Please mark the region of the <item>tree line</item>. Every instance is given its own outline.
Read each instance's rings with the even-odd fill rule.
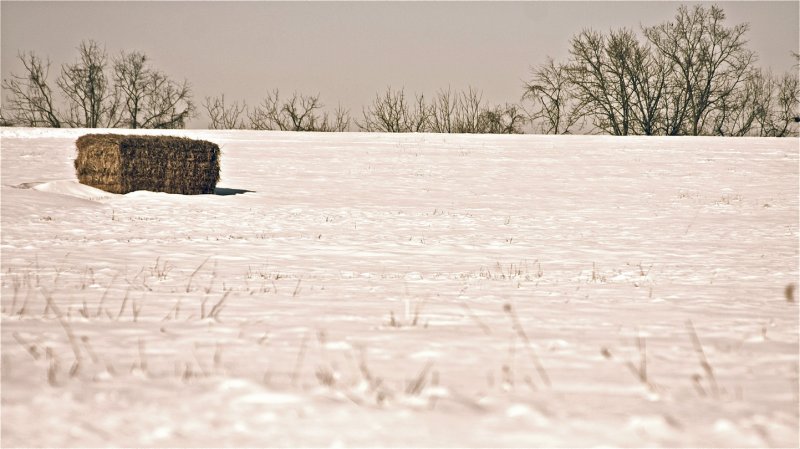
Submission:
[[[757,55],[747,47],[748,24],[726,25],[724,11],[719,6],[681,6],[672,20],[650,27],[612,29],[605,33],[587,28],[572,36],[567,60],[557,62],[550,58],[533,68],[518,103],[489,104],[475,87],[462,91],[441,89],[429,97],[389,87],[375,96],[356,119],[340,105],[328,112],[318,94],[293,93],[283,98],[277,89],[266,93],[261,102],[250,107],[244,102],[226,100],[224,94],[205,98],[200,106],[211,129],[242,129],[335,132],[355,129],[371,132],[483,133],[516,134],[529,129],[546,134],[585,133],[623,135],[796,136],[800,112],[800,88],[796,71],[779,75],[756,67]],[[60,127],[184,128],[188,120],[199,115],[188,80],[176,81],[151,66],[146,55],[136,51],[111,57],[94,41],[81,42],[76,62],[62,65],[53,87],[48,79],[50,63],[31,52],[18,55],[24,72],[2,81],[7,100],[0,112],[1,125]]]
[[[281,101],[278,89],[268,94],[261,103],[249,109],[244,102],[226,103],[224,93],[214,97],[206,97],[203,106],[209,117],[209,129],[244,129],[330,132],[349,130],[353,123],[358,130],[370,132],[424,132],[447,133],[522,133],[522,126],[525,122],[525,115],[519,106],[511,104],[493,106],[484,101],[482,93],[472,88],[463,92],[454,92],[450,89],[440,91],[429,101],[421,93],[408,98],[404,89],[393,89],[389,86],[385,91],[376,95],[371,104],[362,109],[362,117],[353,120],[349,112],[338,105],[331,117],[324,110],[319,94],[311,95],[295,93]]]
[[[51,65],[49,60],[43,60],[32,52],[18,54],[24,69],[23,75],[12,74],[10,78],[3,80],[2,86],[6,93],[6,103],[0,119],[5,125],[36,127],[135,128],[183,128],[196,111],[188,81],[175,81],[162,72],[150,66],[147,56],[139,52],[122,53],[111,58],[97,42],[90,40],[82,42],[78,48],[78,57],[75,62],[63,64],[55,82],[55,89],[48,79]]]
[[[534,103],[531,118],[540,133],[565,134],[587,129],[591,132],[619,135],[651,135],[782,136],[797,135],[800,95],[797,72],[777,75],[756,67],[756,54],[746,46],[747,23],[726,27],[724,10],[715,5],[708,7],[700,5],[691,7],[680,6],[673,20],[654,26],[641,28],[639,34],[628,28],[612,30],[606,33],[586,29],[571,37],[568,61],[556,62],[551,58],[533,69],[531,78],[525,87],[524,98]]]

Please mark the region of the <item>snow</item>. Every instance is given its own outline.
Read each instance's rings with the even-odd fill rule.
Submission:
[[[798,303],[785,298],[786,287],[798,279],[798,139],[661,138],[586,136],[477,136],[417,134],[328,134],[234,131],[143,131],[207,139],[222,146],[222,180],[216,195],[183,196],[141,191],[119,196],[78,184],[73,173],[74,140],[89,130],[1,129],[2,446],[289,446],[293,447],[404,446],[512,447],[527,446],[798,446]]]

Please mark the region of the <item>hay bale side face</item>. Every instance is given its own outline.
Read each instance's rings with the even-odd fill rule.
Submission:
[[[124,136],[109,134],[90,134],[79,137],[76,142],[77,156],[74,162],[77,176],[80,183],[94,187],[113,193],[127,193],[121,177],[122,166],[119,149],[121,140]]]
[[[79,158],[75,160],[80,182],[116,193],[126,193],[137,190],[144,190],[182,194],[212,194],[219,179],[220,165],[219,161],[220,151],[217,145],[210,142],[170,136],[115,136],[117,139],[107,138],[103,140],[109,143],[104,146],[105,155],[103,160],[104,176],[109,179],[115,179],[115,183],[103,182],[103,186],[87,183],[81,179],[80,174],[83,164],[81,145],[77,141]],[[90,135],[99,138],[108,136]],[[87,157],[95,155],[87,152]],[[111,148],[115,143],[116,149]],[[100,178],[95,174],[94,179]]]

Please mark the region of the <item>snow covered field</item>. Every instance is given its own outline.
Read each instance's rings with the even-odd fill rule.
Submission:
[[[2,446],[798,446],[798,302],[787,300],[787,286],[798,279],[798,139],[767,139],[341,134],[181,131],[169,133],[214,141],[223,149],[219,195],[184,196],[145,192],[114,196],[76,183],[73,166],[75,139],[87,130],[2,129]]]

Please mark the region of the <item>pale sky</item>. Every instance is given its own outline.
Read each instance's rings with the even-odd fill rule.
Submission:
[[[531,67],[544,61],[548,55],[558,60],[566,59],[569,39],[584,27],[605,31],[609,28],[651,26],[673,18],[680,2],[369,2],[14,2],[1,0],[1,72],[4,80],[13,72],[21,73],[16,56],[19,51],[32,51],[53,61],[50,77],[53,87],[61,64],[74,61],[80,40],[93,39],[104,45],[109,55],[135,50],[148,54],[153,65],[175,79],[189,79],[198,107],[204,97],[224,93],[227,99],[258,103],[267,91],[278,88],[284,96],[294,91],[320,95],[323,102],[332,109],[338,103],[350,109],[352,117],[360,119],[362,107],[387,86],[405,87],[407,92],[433,94],[440,88],[464,89],[470,85],[484,91],[484,99],[492,103],[518,102]],[[799,50],[800,2],[717,2],[726,11],[728,26],[748,21],[750,48],[757,52],[760,65],[781,72],[797,69],[790,52]],[[191,128],[204,127],[209,123],[200,107],[201,116],[189,122]]]

